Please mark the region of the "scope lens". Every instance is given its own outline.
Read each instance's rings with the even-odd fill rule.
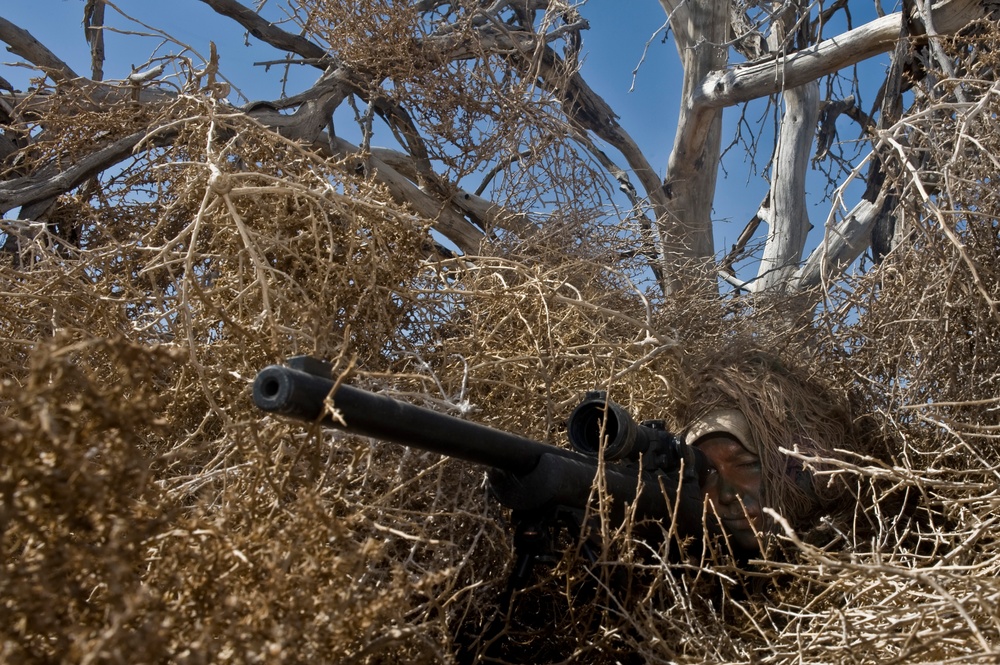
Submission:
[[[581,452],[596,456],[600,450],[602,427],[605,441],[615,441],[618,436],[618,422],[612,411],[606,419],[604,404],[583,404],[575,411],[570,420],[569,434],[572,445]]]

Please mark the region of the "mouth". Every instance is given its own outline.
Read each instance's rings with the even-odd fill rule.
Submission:
[[[751,521],[745,517],[740,517],[738,518],[723,518],[720,520],[727,530],[734,531],[753,531],[753,527]]]

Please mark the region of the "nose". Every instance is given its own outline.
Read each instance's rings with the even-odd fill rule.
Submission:
[[[728,505],[734,503],[738,500],[738,494],[735,486],[720,475],[717,490],[720,503],[724,505]]]

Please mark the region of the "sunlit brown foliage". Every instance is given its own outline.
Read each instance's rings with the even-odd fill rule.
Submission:
[[[46,109],[54,137],[3,168],[29,170],[52,150],[69,157],[87,152],[96,137],[171,134],[170,142],[139,153],[122,168],[59,198],[48,225],[4,220],[4,232],[18,237],[17,251],[0,256],[0,658],[6,662],[266,662],[437,663],[491,652],[511,662],[848,662],[989,661],[998,641],[997,466],[1000,271],[996,192],[1000,88],[987,80],[965,88],[965,103],[928,102],[886,133],[884,141],[920,146],[921,172],[898,168],[902,226],[912,238],[865,278],[846,283],[815,322],[794,326],[774,303],[721,302],[681,293],[664,300],[632,284],[642,264],[610,268],[617,231],[565,212],[561,224],[526,241],[484,247],[483,256],[433,260],[427,224],[352,164],[323,159],[239,114],[224,112],[210,95],[183,97],[157,108],[116,106],[113,112],[83,112],[87,92],[66,87],[64,104]],[[722,552],[696,550],[679,559],[599,520],[598,564],[588,568],[574,547],[519,598],[499,637],[492,631],[511,558],[505,512],[489,500],[482,470],[413,450],[355,439],[262,415],[251,406],[249,385],[260,368],[301,352],[328,359],[353,383],[559,445],[562,423],[584,390],[600,386],[642,417],[665,417],[675,429],[692,388],[686,378],[723,346],[739,343],[776,353],[845,401],[850,392],[869,429],[868,448],[824,460],[823,468],[857,493],[857,511],[828,519],[824,541],[789,530],[779,535],[781,555],[741,573]]]

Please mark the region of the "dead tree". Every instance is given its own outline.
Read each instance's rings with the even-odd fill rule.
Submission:
[[[266,65],[314,69],[318,74],[312,86],[263,100],[243,100],[227,85],[215,48],[199,63],[188,48],[138,67],[122,80],[103,81],[105,3],[95,0],[85,4],[85,36],[91,46],[93,75],[86,77],[26,31],[0,17],[0,38],[15,56],[41,71],[52,86],[24,94],[8,90],[0,102],[5,131],[0,140],[0,156],[6,160],[0,187],[0,212],[19,211],[20,225],[7,224],[5,249],[12,250],[19,230],[41,220],[57,198],[84,186],[137,151],[170,141],[170,129],[142,129],[94,143],[87,154],[69,159],[55,151],[26,168],[33,143],[47,138],[46,115],[62,90],[73,90],[95,109],[135,104],[163,107],[191,94],[213,97],[227,113],[241,113],[329,158],[342,159],[380,181],[396,200],[430,223],[459,253],[477,253],[483,243],[544,233],[557,219],[609,219],[603,204],[623,192],[634,230],[621,257],[644,257],[665,294],[688,287],[716,289],[719,277],[745,292],[794,294],[834,278],[867,248],[875,222],[891,212],[892,182],[878,168],[879,134],[898,114],[903,68],[948,67],[937,40],[965,28],[989,9],[978,0],[915,3],[837,35],[827,34],[827,23],[850,10],[849,3],[746,3],[735,0],[661,0],[684,71],[679,122],[667,165],[653,165],[609,105],[582,77],[578,64],[587,28],[587,7],[558,0],[409,0],[364,0],[339,6],[300,4],[283,20],[232,0],[201,0],[206,7],[239,24],[248,37],[266,43],[285,55]],[[774,99],[779,129],[769,160],[770,193],[759,209],[746,211],[751,224],[728,254],[714,243],[712,210],[722,151],[722,111],[762,98]],[[838,117],[854,118],[860,135],[874,148],[870,181],[865,199],[852,203],[832,200],[823,240],[808,255],[805,175],[814,152],[829,156]],[[843,99],[821,99],[819,82],[855,64],[891,52],[892,64],[878,104],[867,113]],[[731,269],[755,234],[760,239],[755,276],[739,280]],[[361,141],[350,142],[333,121],[351,107]]]

